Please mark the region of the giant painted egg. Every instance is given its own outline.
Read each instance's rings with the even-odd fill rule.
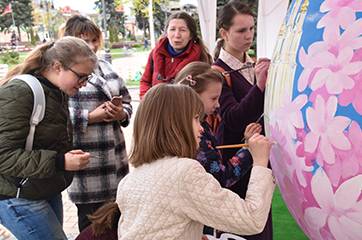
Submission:
[[[289,210],[305,233],[311,239],[362,240],[362,64],[362,0],[293,0],[279,34],[269,73],[266,92],[265,113],[266,133],[275,143],[272,148],[271,163],[280,190]]]

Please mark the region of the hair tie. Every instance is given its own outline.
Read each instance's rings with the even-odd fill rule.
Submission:
[[[52,48],[55,44],[55,41],[53,41],[49,44],[48,49]]]
[[[196,85],[196,81],[194,79],[193,81],[192,75],[187,75],[185,78],[185,80],[189,82],[190,84],[190,86],[195,86]]]
[[[49,43],[44,43],[42,46],[41,51],[44,53],[48,50],[54,46],[55,42],[56,41],[53,41]]]

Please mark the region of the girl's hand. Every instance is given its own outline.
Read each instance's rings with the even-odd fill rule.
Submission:
[[[105,110],[105,103],[104,103],[100,105],[88,114],[88,123],[90,124],[99,122],[103,122],[106,117],[108,116]]]
[[[267,167],[269,159],[270,154],[270,150],[272,145],[271,141],[266,137],[257,133],[256,133],[248,140],[249,150],[253,158],[253,165],[256,166],[260,166]]]
[[[110,101],[106,101],[108,102],[105,102],[105,109],[107,116],[104,120],[104,121],[109,122],[119,120],[117,121],[121,121],[126,117],[126,113],[124,112],[122,104],[121,104],[118,106],[114,104]]]
[[[84,152],[81,150],[74,150],[67,152],[65,155],[65,161],[64,169],[68,171],[76,171],[82,169],[87,166],[88,162],[89,164],[90,155],[88,152]]]
[[[248,124],[245,130],[244,134],[245,142],[249,142],[248,141],[255,133],[259,133],[260,134],[262,130],[262,128],[261,124],[257,123],[252,123]]]
[[[270,65],[270,59],[264,58],[259,58],[255,66],[255,69],[256,83],[258,87],[261,91],[264,91],[267,79],[269,67]]]

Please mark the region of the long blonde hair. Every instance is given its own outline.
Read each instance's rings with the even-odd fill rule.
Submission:
[[[203,114],[203,105],[197,94],[189,87],[184,85],[158,84],[150,89],[146,94],[139,106],[134,120],[133,145],[129,162],[135,167],[138,167],[145,163],[150,163],[167,156],[171,156],[195,158],[197,150],[197,144],[193,130],[192,122],[195,116]]]
[[[0,81],[0,86],[7,82],[16,75],[23,74],[28,74],[30,73],[39,74],[46,69],[51,66],[54,61],[59,61],[65,69],[75,64],[79,63],[85,59],[95,64],[97,60],[97,57],[89,47],[86,42],[78,38],[72,37],[65,37],[54,42],[51,42],[40,45],[30,52],[28,56],[24,59],[23,63],[17,65],[7,73],[4,79]]]

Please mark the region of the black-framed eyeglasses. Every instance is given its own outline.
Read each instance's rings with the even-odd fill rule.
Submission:
[[[84,83],[89,81],[94,75],[93,73],[92,73],[88,75],[81,75],[72,69],[73,68],[67,67],[67,69],[68,69],[75,74],[78,78],[78,83],[80,84],[84,84]]]

